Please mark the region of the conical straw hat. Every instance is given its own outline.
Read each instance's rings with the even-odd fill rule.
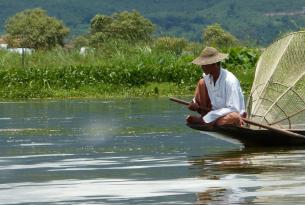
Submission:
[[[212,47],[206,47],[202,52],[200,56],[193,60],[192,63],[198,65],[204,65],[213,64],[221,61],[227,58],[229,54],[221,53],[216,49]]]

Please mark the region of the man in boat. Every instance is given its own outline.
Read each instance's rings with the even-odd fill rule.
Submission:
[[[188,107],[190,110],[199,112],[200,116],[189,115],[186,119],[187,123],[191,124],[214,125],[218,125],[233,124],[239,126],[243,125],[242,117],[246,117],[243,93],[238,79],[230,72],[222,67],[220,62],[227,58],[229,54],[222,53],[212,47],[206,47],[202,52],[200,56],[193,60],[192,63],[200,66],[203,71],[203,78],[199,80],[195,93],[195,97]]]

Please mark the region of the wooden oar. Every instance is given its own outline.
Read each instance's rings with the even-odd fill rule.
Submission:
[[[180,104],[186,105],[186,106],[190,105],[190,103],[186,101],[171,97],[169,99],[172,101],[176,102]],[[211,109],[205,108],[200,108],[202,111],[209,112],[210,110]]]
[[[169,99],[172,101],[185,105],[187,105],[187,107],[190,103],[186,101],[171,97]]]
[[[270,126],[255,122],[245,118],[242,118],[242,120],[249,124],[250,124],[260,127],[276,132],[280,134],[283,134],[288,136],[295,137],[304,138],[305,140],[305,136],[303,135],[286,130]]]
[[[286,135],[292,137],[304,138],[305,140],[305,136],[286,130],[270,126],[255,122],[245,118],[242,118],[242,120],[249,124],[253,125],[270,130],[277,133]],[[181,100],[176,98],[170,97],[169,99],[172,101],[179,103],[180,104],[187,105],[191,104],[189,102]]]

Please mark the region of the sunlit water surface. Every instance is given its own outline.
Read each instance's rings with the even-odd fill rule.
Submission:
[[[148,99],[102,100],[33,101],[17,102],[2,102],[0,112],[0,204],[192,204],[305,204],[305,148],[245,149],[239,144],[232,144],[208,136],[184,126],[184,119],[188,112],[185,108],[168,101],[164,98],[152,98]]]

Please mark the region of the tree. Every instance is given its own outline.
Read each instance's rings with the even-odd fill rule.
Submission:
[[[46,11],[39,8],[34,9],[29,9],[18,13],[14,16],[9,18],[6,23],[5,27],[7,34],[7,39],[10,46],[17,47],[25,47],[37,49],[50,49],[58,45],[64,46],[63,39],[69,34],[69,30],[63,23],[63,22],[47,15]]]
[[[203,35],[204,45],[207,46],[211,46],[219,48],[226,48],[238,45],[238,40],[233,35],[228,32],[225,31],[218,23],[207,26],[203,31]]]
[[[71,42],[74,48],[79,48],[84,47],[89,45],[89,41],[87,37],[83,36],[79,36],[75,38],[71,41]]]
[[[135,11],[130,12],[124,11],[119,13],[115,13],[111,16],[101,15],[97,15],[93,17],[90,23],[91,24],[91,28],[90,32],[92,36],[91,41],[104,41],[110,38],[126,40],[132,42],[144,40],[150,40],[152,34],[155,29],[155,25],[149,20],[142,16],[139,12]]]
[[[111,16],[101,15],[99,14],[97,15],[91,19],[90,24],[91,31],[89,32],[92,34],[94,34],[98,32],[102,32],[107,33],[112,31],[110,30],[109,30],[113,21],[112,17]]]

